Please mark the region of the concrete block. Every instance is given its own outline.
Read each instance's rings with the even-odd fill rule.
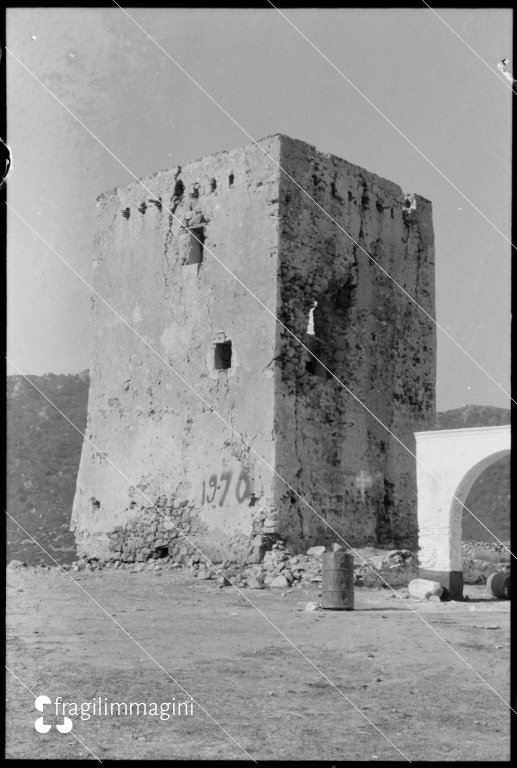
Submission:
[[[425,579],[416,579],[409,581],[408,590],[411,597],[422,600],[428,599],[432,596],[440,597],[444,588],[439,582]]]

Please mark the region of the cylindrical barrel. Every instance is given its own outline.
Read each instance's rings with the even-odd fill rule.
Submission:
[[[321,604],[324,609],[345,610],[353,610],[354,606],[354,559],[351,553],[338,551],[323,553],[322,558],[322,583]]]
[[[510,576],[500,572],[497,572],[490,575],[487,580],[487,589],[490,595],[497,598],[504,599],[510,599]]]

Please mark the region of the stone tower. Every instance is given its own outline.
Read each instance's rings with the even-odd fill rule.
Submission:
[[[213,559],[251,560],[279,534],[295,549],[337,540],[315,511],[351,544],[415,545],[417,535],[415,459],[366,411],[361,402],[414,453],[414,432],[435,427],[435,327],[431,320],[355,245],[354,240],[434,318],[434,257],[431,203],[416,195],[404,195],[397,185],[297,140],[276,134],[260,142],[155,174],[143,180],[150,193],[136,182],[100,196],[93,267],[95,291],[130,325],[134,332],[97,296],[92,297],[90,385],[87,434],[80,465],[72,521],[80,554],[129,560],[144,559],[156,552],[182,558],[189,549],[178,528]],[[322,361],[320,365],[261,305],[257,298]],[[296,491],[316,510],[304,505]]]

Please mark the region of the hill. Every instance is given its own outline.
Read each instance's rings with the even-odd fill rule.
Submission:
[[[510,410],[508,409],[490,406],[482,406],[469,404],[461,408],[436,413],[436,429],[447,429],[468,428],[505,425],[510,423]]]
[[[69,563],[75,559],[75,541],[69,525],[83,438],[43,396],[22,376],[7,376],[7,510],[59,563]],[[33,376],[28,377],[83,433],[86,423],[89,377],[87,371],[78,374]],[[19,559],[30,563],[49,562],[44,554],[11,519],[7,517],[7,541],[8,559]]]
[[[8,376],[7,381],[7,511],[61,563],[71,563],[75,558],[75,543],[69,525],[82,444],[82,435],[22,376]],[[510,459],[503,459],[485,472],[472,488],[466,504],[502,541],[510,539]],[[83,432],[86,425],[89,380],[88,371],[79,374],[34,376],[27,377]],[[445,429],[506,424],[510,422],[510,411],[500,408],[470,405],[437,414],[437,429]],[[7,530],[8,557],[34,563],[47,559],[41,550],[8,517]],[[492,536],[470,516],[465,513],[463,523],[463,539],[473,541],[492,541]]]

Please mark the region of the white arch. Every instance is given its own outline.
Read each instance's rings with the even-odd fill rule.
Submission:
[[[449,589],[453,597],[461,597],[463,588],[461,534],[462,508],[472,485],[485,469],[509,453],[511,441],[510,425],[505,426],[432,431],[416,433],[417,474],[420,575],[437,580]]]

